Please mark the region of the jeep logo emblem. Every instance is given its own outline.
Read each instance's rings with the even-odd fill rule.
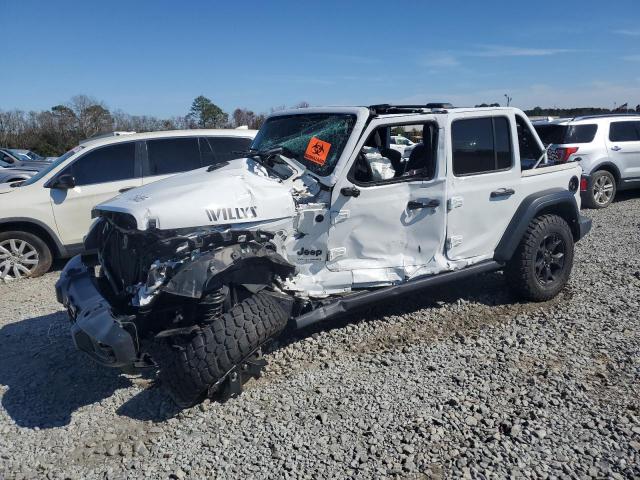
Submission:
[[[303,247],[298,251],[295,253],[299,256],[309,256],[318,257],[322,254],[322,250],[318,249],[312,250],[306,249]]]
[[[205,211],[210,221],[215,222],[222,220],[234,220],[251,219],[257,217],[257,206],[251,206],[249,207],[223,207],[215,209],[206,209]]]

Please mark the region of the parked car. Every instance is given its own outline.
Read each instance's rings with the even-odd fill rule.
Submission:
[[[37,170],[47,166],[48,162],[43,159],[37,160],[33,160],[27,157],[19,155],[11,149],[5,148],[0,148],[0,168],[6,168],[10,167],[19,168],[23,168]]]
[[[20,160],[28,162],[31,161],[38,162],[42,162],[46,160],[43,157],[32,151],[25,149],[9,149],[13,154],[17,156]]]
[[[83,142],[25,181],[0,185],[0,279],[41,275],[48,270],[54,257],[68,257],[83,250],[83,239],[91,223],[91,211],[93,206],[127,190],[159,180],[176,173],[227,161],[237,156],[234,152],[247,149],[255,135],[255,130],[185,130],[102,137]]]
[[[544,148],[523,112],[513,108],[425,108],[388,106],[312,108],[273,113],[262,125],[247,156],[217,167],[183,173],[114,198],[95,207],[96,221],[86,239],[86,248],[98,250],[99,274],[94,260],[78,256],[69,261],[56,285],[57,297],[71,315],[71,333],[77,347],[105,366],[131,368],[160,365],[160,374],[178,405],[189,406],[212,394],[236,395],[247,378],[258,375],[264,363],[259,349],[287,326],[302,328],[388,298],[484,272],[505,269],[507,285],[525,300],[544,301],[556,296],[568,282],[573,262],[574,244],[588,232],[592,222],[580,214],[579,178],[582,171],[576,162],[521,170],[523,156],[544,157]],[[406,163],[388,145],[390,130],[411,121],[423,137]],[[383,157],[389,160],[391,174],[380,180],[373,165]],[[151,341],[168,344],[154,360],[146,347]]]
[[[549,151],[549,162],[561,163],[577,160],[583,169],[581,184],[582,197],[585,205],[592,208],[606,208],[614,199],[617,191],[634,188],[640,188],[640,114],[610,114],[578,117],[535,127],[550,142]]]
[[[397,151],[403,154],[408,147],[412,147],[415,145],[412,141],[405,137],[401,135],[390,135],[389,148]]]

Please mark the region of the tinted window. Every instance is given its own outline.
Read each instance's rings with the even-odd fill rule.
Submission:
[[[127,142],[99,148],[89,152],[75,161],[67,168],[62,172],[65,174],[71,174],[74,176],[76,185],[86,185],[104,183],[135,178],[135,142]]]
[[[509,122],[507,118],[502,117],[494,118],[495,145],[496,159],[496,166],[498,170],[507,169],[511,167],[512,163],[512,154]]]
[[[563,143],[590,143],[594,138],[597,131],[597,124],[584,124],[582,125],[573,125],[569,126],[567,130],[564,138]]]
[[[238,137],[209,137],[208,140],[213,147],[216,159],[219,161],[226,161],[242,157],[243,155],[233,152],[243,152],[248,150],[253,139]]]
[[[201,167],[199,147],[197,138],[193,137],[189,138],[178,138],[151,140],[147,141],[150,176],[168,174],[192,170]]]
[[[216,163],[216,158],[214,154],[213,150],[207,138],[199,138],[201,161],[202,165],[212,165]]]
[[[623,122],[612,122],[610,126],[609,139],[612,141],[622,142],[629,141],[640,141],[640,122],[636,121],[625,121]]]
[[[509,168],[512,163],[511,141],[508,120],[502,117],[494,118],[488,118],[469,119],[455,121],[452,126],[453,160],[453,168],[454,174],[459,176],[505,169]]]

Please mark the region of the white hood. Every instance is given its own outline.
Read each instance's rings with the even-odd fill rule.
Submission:
[[[207,167],[176,175],[126,192],[97,206],[97,210],[127,213],[136,218],[138,230],[147,230],[149,220],[155,220],[157,228],[164,230],[214,225],[223,225],[257,223],[291,217],[295,214],[295,206],[290,190],[291,186],[267,176],[262,167],[253,161],[246,159],[237,159],[224,166],[208,172]]]

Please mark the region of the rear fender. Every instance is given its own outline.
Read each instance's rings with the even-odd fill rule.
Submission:
[[[580,214],[574,192],[561,189],[552,189],[532,194],[523,200],[513,216],[494,253],[494,260],[501,262],[510,260],[518,246],[530,223],[535,217],[545,214],[555,214],[563,218],[570,226],[575,242],[583,237],[590,229],[591,221]]]

